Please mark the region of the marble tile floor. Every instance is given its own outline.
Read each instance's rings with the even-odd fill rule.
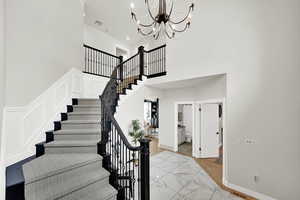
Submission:
[[[178,152],[186,155],[192,157],[192,143],[184,142],[184,143],[178,146]]]
[[[163,151],[151,157],[150,162],[150,190],[151,200],[243,200],[240,198],[235,196],[228,192],[221,189],[207,174],[193,159],[187,156],[182,155],[167,151]]]

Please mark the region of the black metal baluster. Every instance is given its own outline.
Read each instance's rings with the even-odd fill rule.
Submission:
[[[88,49],[88,57],[87,55],[88,59],[88,67],[87,71],[90,72],[89,70],[90,64],[90,49]]]
[[[96,74],[99,75],[100,75],[98,69],[99,69],[99,65],[98,60],[99,52],[96,52]]]
[[[85,65],[84,63],[85,67],[84,65],[84,71],[86,71],[86,55],[87,57],[86,52],[86,47],[84,47],[84,59]]]
[[[166,72],[166,47],[164,47],[164,72]]]
[[[163,71],[162,70],[161,67],[162,67],[161,63],[162,65],[161,60],[161,49],[159,49],[159,72]]]

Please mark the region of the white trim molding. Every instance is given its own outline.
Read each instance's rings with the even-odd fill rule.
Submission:
[[[27,105],[18,107],[4,107],[1,145],[1,159],[0,161],[5,167],[31,156],[35,154],[35,144],[45,141],[45,131],[53,130],[54,126],[53,122],[62,120],[61,119],[60,113],[68,111],[66,105],[72,104],[72,98],[99,98],[99,94],[101,94],[108,80],[108,78],[85,74],[77,69],[72,69],[54,83],[38,97]]]
[[[1,154],[2,163],[7,166],[31,156],[35,154],[35,144],[45,140],[45,131],[53,129],[53,121],[60,120],[60,112],[66,112],[66,105],[71,104],[72,98],[81,97],[82,87],[82,73],[76,69],[72,69],[54,83],[38,97],[27,105],[26,106],[12,107],[5,107],[3,115],[3,132],[1,142],[2,143]]]
[[[169,146],[160,144],[159,145],[158,144],[159,148],[165,149],[171,151],[176,152],[176,148],[175,150],[174,147]]]
[[[225,179],[224,181],[223,179],[223,184],[227,187],[234,190],[245,194],[258,199],[259,200],[278,200],[274,198],[258,192],[242,187],[234,184],[230,183]]]

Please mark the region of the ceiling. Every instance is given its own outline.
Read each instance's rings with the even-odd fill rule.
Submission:
[[[221,74],[219,75],[215,75],[202,77],[196,78],[188,79],[177,81],[173,81],[149,85],[149,87],[151,87],[159,89],[175,89],[191,87],[195,87],[200,85],[204,83],[205,82],[210,81],[217,80],[224,77],[225,74]]]
[[[145,38],[137,33],[137,27],[131,18],[130,11],[130,5],[132,1],[135,5],[135,11],[142,24],[143,23],[150,23],[151,21],[149,16],[148,16],[144,0],[86,0],[85,5],[85,23],[107,33],[113,37],[123,42],[128,45],[132,46]],[[180,18],[186,14],[189,3],[193,0],[174,0],[174,9],[173,14],[175,14],[175,18]],[[150,5],[153,9],[153,13],[155,13],[154,11],[157,7],[158,0],[149,0]],[[103,24],[100,26],[94,23],[98,20]]]

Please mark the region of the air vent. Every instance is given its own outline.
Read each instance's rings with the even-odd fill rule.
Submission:
[[[104,25],[102,24],[104,23],[98,20],[96,20],[94,24],[100,26]]]

